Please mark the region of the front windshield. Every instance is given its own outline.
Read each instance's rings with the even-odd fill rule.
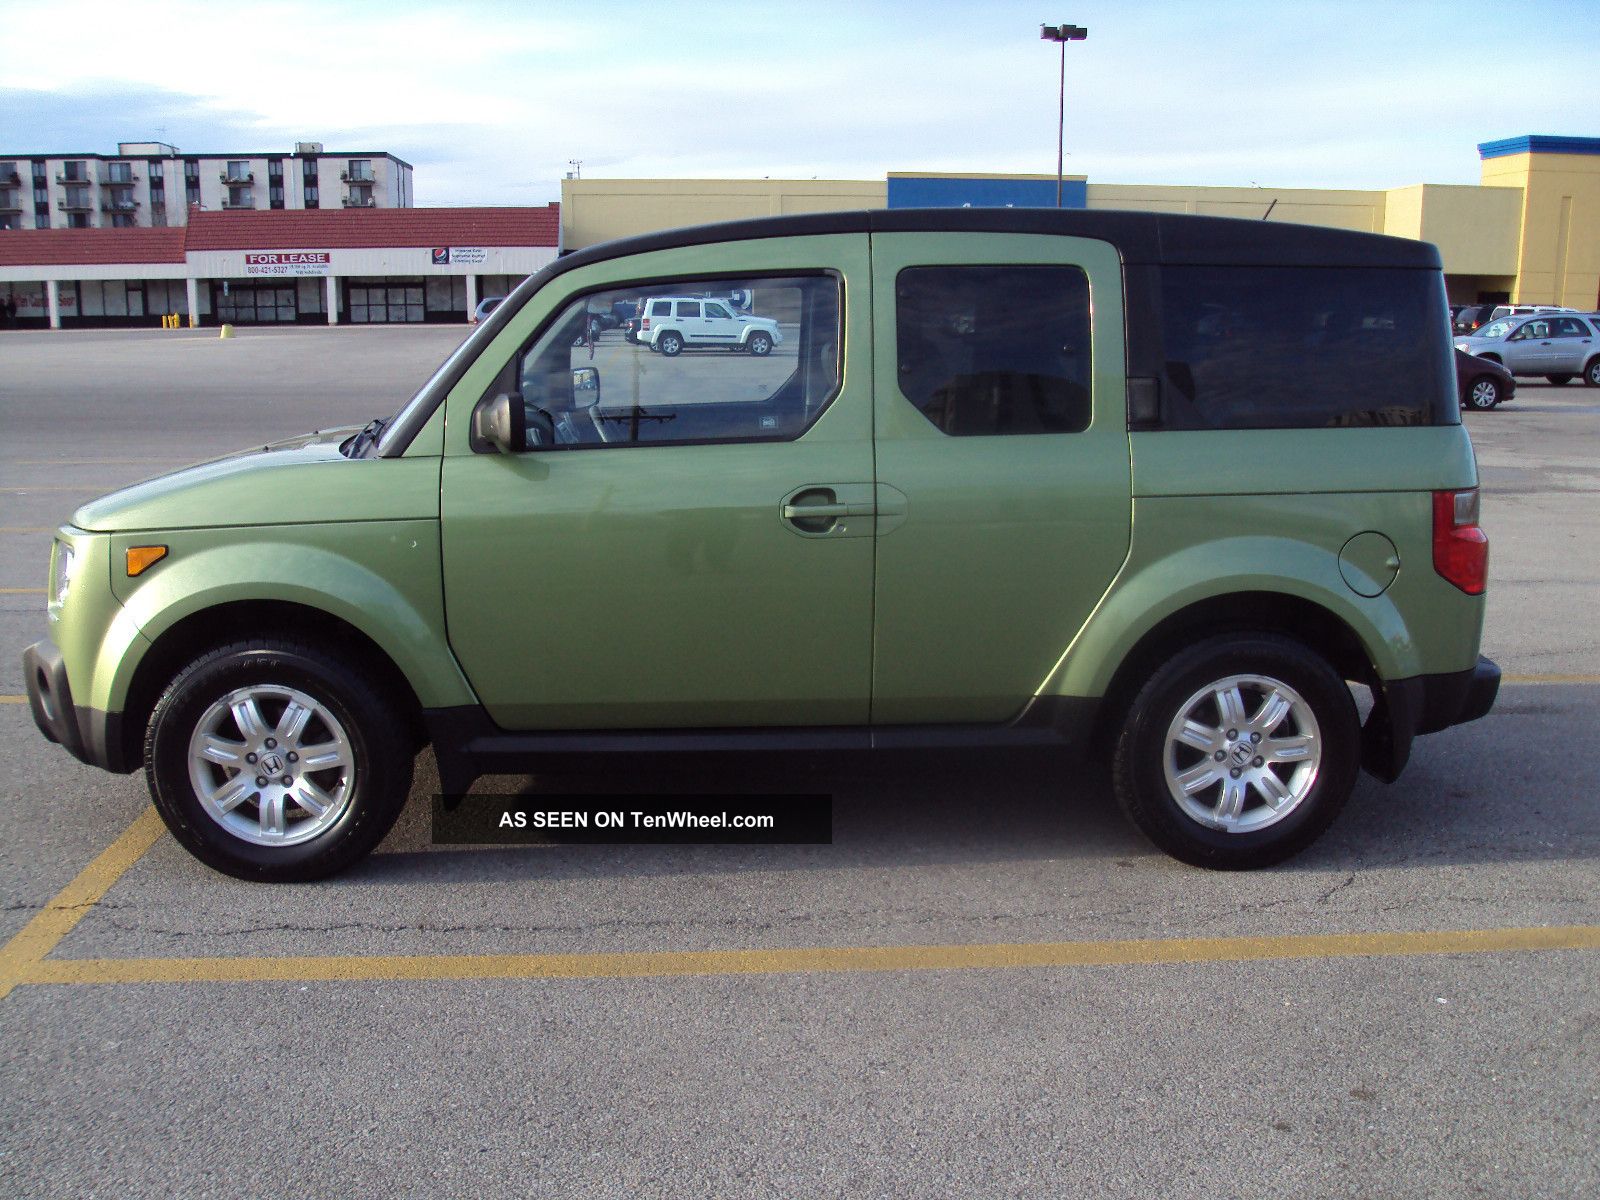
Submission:
[[[1477,331],[1475,336],[1481,338],[1502,338],[1517,324],[1513,320],[1502,318]]]
[[[494,336],[490,329],[497,330],[499,326],[482,322],[444,361],[413,396],[392,419],[388,420],[376,445],[377,452],[381,455],[398,428],[404,427],[407,423],[404,419],[412,409],[423,403],[436,383],[449,375],[458,364],[475,356],[479,346]]]

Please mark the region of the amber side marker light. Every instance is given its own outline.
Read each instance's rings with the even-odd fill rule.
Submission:
[[[163,545],[129,547],[126,552],[126,568],[128,577],[136,577],[166,556],[169,548]]]

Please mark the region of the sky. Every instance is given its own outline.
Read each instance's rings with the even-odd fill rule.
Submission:
[[[437,0],[0,0],[0,155],[114,151],[117,141],[162,140],[190,153],[289,152],[296,141],[320,141],[330,150],[389,151],[412,164],[418,205],[539,204],[559,198],[559,181],[578,159],[583,177],[882,179],[888,171],[1055,173],[1059,48],[1038,38],[1041,22],[1085,25],[1089,38],[1066,46],[1066,172],[1099,183],[1355,188],[1479,182],[1477,143],[1529,133],[1600,137],[1600,0],[1277,0],[1053,0],[892,3],[834,0],[652,3]]]

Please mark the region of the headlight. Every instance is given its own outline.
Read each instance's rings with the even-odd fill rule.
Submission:
[[[50,595],[53,607],[59,607],[64,604],[69,588],[73,571],[75,558],[73,548],[68,543],[58,540],[55,545],[55,554],[53,560],[53,578],[50,590]]]
[[[1465,352],[1470,352],[1468,344],[1465,342],[1456,342],[1454,345],[1456,349]]]

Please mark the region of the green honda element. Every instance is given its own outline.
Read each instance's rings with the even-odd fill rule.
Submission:
[[[558,755],[711,750],[1048,746],[1109,761],[1118,802],[1152,842],[1186,862],[1221,868],[1261,867],[1301,850],[1333,822],[1362,768],[1389,782],[1405,767],[1414,736],[1480,717],[1493,705],[1500,671],[1479,654],[1487,559],[1472,446],[1460,423],[1440,259],[1431,244],[1320,228],[1156,214],[1006,210],[890,210],[741,222],[623,240],[565,256],[515,290],[397,414],[361,429],[309,435],[159,477],[83,506],[57,534],[49,572],[50,639],[25,652],[27,687],[40,730],[82,760],[116,772],[144,768],[155,803],[176,838],[211,867],[249,879],[298,881],[339,871],[377,846],[407,799],[416,753],[431,742],[445,793],[464,793],[481,774],[530,772]],[[775,333],[765,351],[665,356],[596,318],[662,295],[677,298],[684,340],[727,338],[694,298]]]

